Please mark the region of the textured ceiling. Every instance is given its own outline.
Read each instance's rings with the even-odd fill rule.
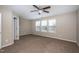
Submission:
[[[8,5],[10,6],[5,6],[10,9],[14,12],[18,14],[20,15],[18,16],[20,16],[27,19],[31,20],[36,19],[40,19],[38,18],[51,16],[60,15],[61,14],[70,12],[75,11],[78,9],[78,6],[74,5],[49,5],[52,7],[49,9],[47,9],[51,12],[49,13],[42,12],[40,16],[38,13],[39,12],[29,12],[33,10],[38,10],[31,5],[10,5],[12,6]],[[36,5],[41,8],[42,8],[48,5]]]

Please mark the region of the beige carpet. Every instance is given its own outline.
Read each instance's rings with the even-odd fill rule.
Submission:
[[[76,52],[74,53],[78,52],[77,53],[79,52],[79,47],[74,43],[61,40],[57,39],[50,38],[44,37],[33,35],[29,35],[25,36],[21,36],[20,38],[21,39],[14,42],[16,43],[12,45],[7,47],[0,50],[0,52],[7,53],[65,53],[63,52],[69,53],[74,52],[72,53]]]

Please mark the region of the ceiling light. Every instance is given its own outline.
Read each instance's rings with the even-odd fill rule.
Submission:
[[[42,10],[39,10],[39,13],[42,13]]]

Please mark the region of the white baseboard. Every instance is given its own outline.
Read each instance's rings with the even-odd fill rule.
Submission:
[[[25,34],[23,35],[19,35],[22,36],[31,35],[29,34]]]
[[[10,43],[2,46],[2,48],[3,48],[11,45],[15,43],[13,42]]]
[[[72,42],[77,43],[76,41],[66,39],[62,38],[56,37],[45,36],[37,34],[33,34],[36,35],[43,36],[44,37],[55,38],[61,40]]]
[[[57,37],[53,37],[56,38],[58,38],[56,39],[67,41],[76,43],[76,41],[65,39]]]

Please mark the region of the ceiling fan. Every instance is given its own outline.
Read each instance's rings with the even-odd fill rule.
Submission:
[[[39,16],[42,12],[48,13],[50,12],[45,10],[47,9],[50,9],[52,7],[48,6],[43,8],[39,8],[38,6],[34,5],[32,6],[34,7],[38,10],[34,10],[30,12],[38,12]]]

